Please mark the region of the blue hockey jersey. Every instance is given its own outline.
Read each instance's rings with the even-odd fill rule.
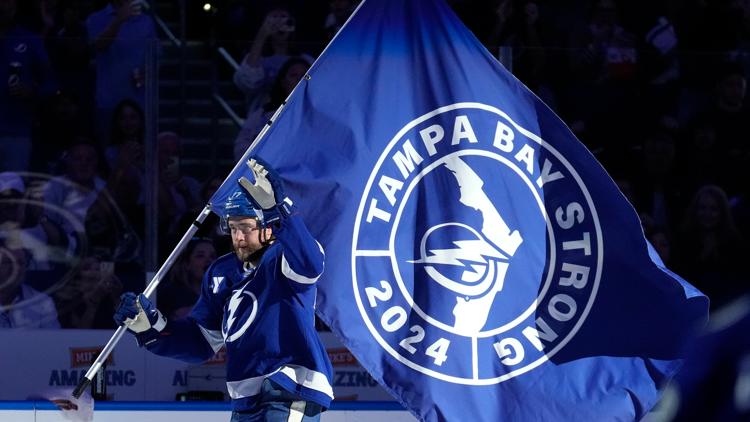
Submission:
[[[333,398],[331,383],[332,373],[331,363],[314,327],[314,312],[316,296],[316,282],[323,270],[323,249],[310,235],[300,217],[293,215],[282,220],[281,225],[274,230],[276,240],[264,253],[256,268],[246,268],[234,253],[222,256],[211,265],[204,276],[201,295],[188,318],[169,322],[157,340],[146,347],[154,353],[191,362],[201,362],[209,358],[222,347],[226,345],[227,361],[227,387],[234,410],[249,410],[258,402],[262,381],[268,377],[287,390],[327,408]]]

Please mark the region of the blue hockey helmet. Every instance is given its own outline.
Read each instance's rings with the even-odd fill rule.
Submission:
[[[246,191],[238,185],[229,195],[226,200],[221,218],[221,228],[224,233],[229,234],[228,222],[229,218],[235,217],[258,218],[258,214],[252,204]]]
[[[236,217],[255,218],[261,226],[265,227],[268,222],[277,220],[279,217],[278,211],[274,209],[267,210],[263,210],[255,208],[251,199],[247,191],[238,184],[234,190],[229,195],[226,200],[221,218],[221,229],[226,234],[230,234],[228,223],[229,218]]]
[[[248,195],[244,189],[238,186],[237,186],[235,190],[229,195],[225,203],[223,216],[226,218],[231,217],[246,217],[257,218],[257,213]]]

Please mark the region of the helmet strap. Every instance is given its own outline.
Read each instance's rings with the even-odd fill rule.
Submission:
[[[273,232],[272,230],[270,235],[266,235],[267,229],[271,227],[263,225],[258,231],[258,237],[259,243],[260,243],[264,246],[263,250],[264,249],[268,246],[275,240],[275,235],[274,237]]]

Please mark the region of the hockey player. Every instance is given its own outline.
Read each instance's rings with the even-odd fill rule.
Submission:
[[[227,199],[222,224],[231,233],[234,252],[218,258],[207,270],[202,282],[201,296],[186,319],[166,320],[145,295],[124,294],[114,317],[118,324],[125,324],[135,335],[138,344],[159,355],[171,357],[194,363],[205,361],[224,345],[227,353],[227,388],[232,401],[232,422],[251,421],[317,421],[332,400],[331,363],[314,327],[315,283],[322,272],[324,255],[322,248],[311,236],[300,217],[293,210],[292,201],[284,195],[279,177],[262,162],[254,159],[247,162],[255,178],[253,183],[242,176],[236,189]]]

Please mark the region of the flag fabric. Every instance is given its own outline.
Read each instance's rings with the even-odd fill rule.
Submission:
[[[640,418],[657,402],[661,385],[678,370],[684,342],[707,317],[707,297],[651,259],[636,213],[600,165],[551,110],[493,58],[442,0],[365,0],[310,69],[253,152],[278,169],[305,222],[326,250],[326,269],[319,282],[318,313],[370,373],[411,412],[423,421],[565,420],[632,420]],[[213,211],[219,212],[229,186],[222,186],[212,200]],[[248,168],[241,165],[228,180],[230,184]]]

